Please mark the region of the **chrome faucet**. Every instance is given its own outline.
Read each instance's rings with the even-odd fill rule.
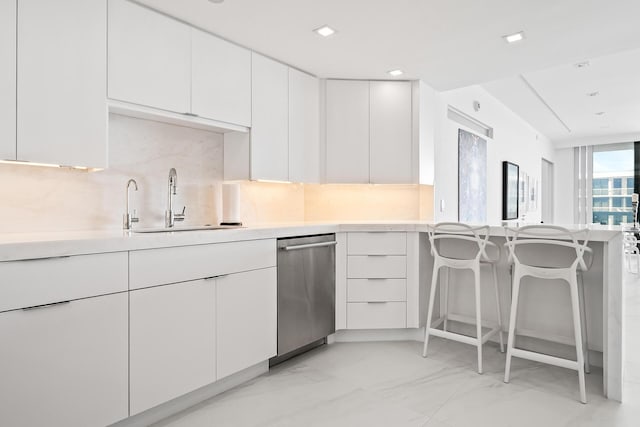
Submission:
[[[183,221],[185,218],[185,211],[186,207],[183,207],[182,213],[178,214],[173,211],[173,196],[176,195],[177,189],[177,173],[175,168],[171,168],[169,172],[168,183],[168,208],[165,214],[165,227],[170,228],[174,226],[176,221]]]
[[[129,209],[130,203],[130,188],[133,183],[134,190],[138,192],[137,182],[133,179],[129,179],[126,186],[126,212],[123,216],[123,230],[131,230],[133,223],[139,222],[139,218],[136,215],[135,209],[132,216]]]

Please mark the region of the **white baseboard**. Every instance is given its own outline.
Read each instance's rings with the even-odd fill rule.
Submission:
[[[269,371],[269,364],[268,360],[258,364],[189,393],[164,403],[141,413],[112,424],[112,427],[145,427],[156,423],[202,402],[237,386],[261,375]]]

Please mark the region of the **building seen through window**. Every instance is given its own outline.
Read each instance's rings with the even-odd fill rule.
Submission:
[[[634,222],[631,199],[634,188],[634,158],[633,143],[628,144],[619,144],[594,147],[593,154],[592,203],[593,223],[616,225]]]

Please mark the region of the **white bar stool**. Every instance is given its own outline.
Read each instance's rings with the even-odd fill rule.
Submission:
[[[428,344],[430,335],[441,337],[476,346],[478,361],[478,373],[482,374],[483,370],[482,361],[482,345],[495,334],[499,334],[500,350],[504,353],[504,347],[496,265],[500,257],[500,247],[489,241],[489,226],[474,227],[460,223],[444,222],[428,227],[428,232],[434,263],[424,340],[423,357],[427,356]],[[448,303],[449,273],[445,282],[444,309],[444,315],[432,323],[433,311],[439,271],[442,267],[447,267],[447,273],[452,269],[465,269],[472,270],[474,277],[475,301],[476,316],[475,321],[477,336],[473,337],[447,331],[448,319],[453,317],[448,312]],[[497,325],[484,335],[482,333],[480,279],[480,269],[481,265],[489,265],[492,269],[497,311]],[[442,249],[442,244],[447,242],[469,246],[469,255],[465,256],[464,251],[456,251],[456,256],[445,255]],[[487,247],[491,247],[496,254],[491,258],[487,252]],[[441,323],[445,323],[442,330],[437,328]],[[462,322],[467,323],[463,319],[455,318]]]
[[[505,232],[509,254],[509,259],[513,264],[513,287],[504,382],[509,383],[512,356],[571,369],[578,371],[580,396],[580,402],[586,403],[585,378],[584,373],[589,371],[585,306],[583,281],[581,272],[588,270],[589,266],[585,261],[585,254],[592,254],[591,248],[587,247],[589,229],[571,231],[563,227],[548,225],[530,225],[515,229],[506,227]],[[568,283],[570,292],[574,329],[574,340],[576,348],[576,361],[516,348],[514,344],[521,279],[527,276],[550,280],[563,280]],[[557,251],[566,251],[570,259],[565,263]],[[589,255],[589,260],[592,261],[593,257]]]

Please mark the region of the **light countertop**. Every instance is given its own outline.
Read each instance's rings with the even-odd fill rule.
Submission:
[[[343,221],[339,222],[299,222],[273,223],[254,225],[244,228],[216,230],[203,230],[151,233],[129,233],[121,230],[46,232],[24,233],[0,233],[0,261],[4,261],[97,253],[138,250],[165,247],[194,245],[249,240],[275,238],[327,233],[360,231],[367,232],[393,231],[410,232],[426,232],[429,222],[423,221]],[[593,241],[608,241],[621,233],[620,226],[606,226],[592,225],[589,239]],[[497,225],[491,227],[491,234],[495,236],[504,236],[504,228]],[[566,226],[573,229],[577,226]]]

